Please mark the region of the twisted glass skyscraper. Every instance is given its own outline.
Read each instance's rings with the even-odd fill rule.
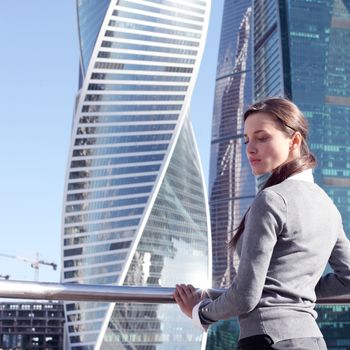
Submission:
[[[210,0],[77,0],[78,23],[81,53],[80,84],[72,130],[72,138],[66,178],[62,234],[63,254],[62,281],[77,283],[155,286],[171,286],[180,282],[203,285],[209,281],[210,263],[209,216],[201,166],[188,113],[191,96],[204,47],[210,8]],[[105,349],[200,349],[203,337],[178,310],[177,305],[86,303],[65,303],[69,348],[76,350]]]

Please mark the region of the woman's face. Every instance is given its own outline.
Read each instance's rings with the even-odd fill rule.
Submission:
[[[292,138],[280,129],[278,124],[273,117],[265,113],[259,112],[250,115],[246,120],[244,126],[244,136],[246,147],[246,152],[254,175],[259,175],[270,172],[283,163],[292,159],[294,154],[292,154]]]

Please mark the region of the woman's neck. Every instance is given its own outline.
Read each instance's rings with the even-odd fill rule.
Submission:
[[[271,172],[270,172],[255,176],[257,189],[258,189],[258,192],[260,192],[272,174]]]

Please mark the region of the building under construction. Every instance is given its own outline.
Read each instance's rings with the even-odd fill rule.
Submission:
[[[7,350],[11,349],[22,350],[28,350],[32,349],[41,350],[63,350],[63,331],[64,317],[63,304],[58,302],[23,302],[0,302],[0,350]]]

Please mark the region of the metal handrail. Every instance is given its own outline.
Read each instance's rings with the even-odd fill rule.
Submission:
[[[48,300],[81,301],[112,302],[158,303],[164,304],[169,303],[175,303],[173,296],[175,288],[155,287],[119,286],[103,285],[94,285],[70,283],[65,283],[61,284],[57,283],[14,281],[5,280],[0,282],[0,298],[17,299]],[[318,299],[316,304],[350,304],[350,294],[336,297]],[[209,298],[215,299],[226,290],[224,289],[206,289],[205,292]],[[201,293],[204,291],[198,288],[197,292]]]

